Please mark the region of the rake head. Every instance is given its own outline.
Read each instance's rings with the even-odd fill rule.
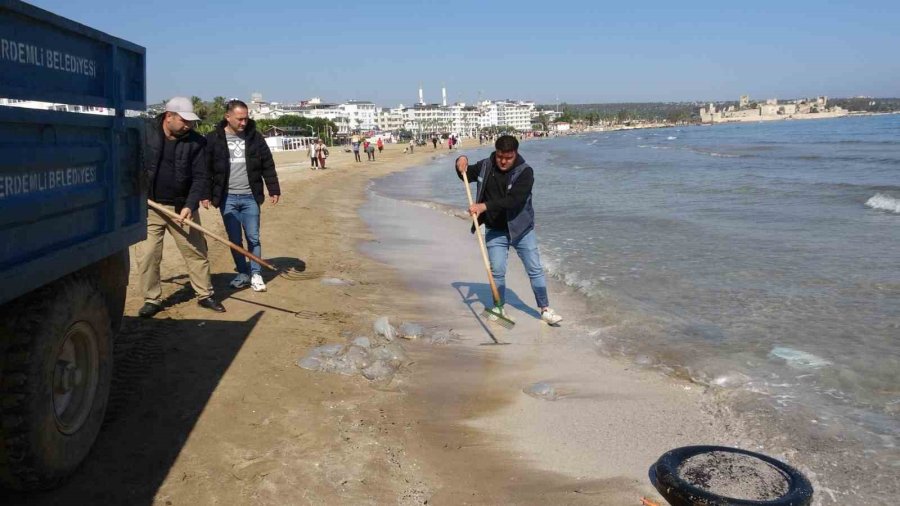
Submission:
[[[512,329],[516,322],[507,315],[502,305],[498,305],[492,308],[485,308],[481,314],[482,317],[507,329]]]
[[[278,274],[282,278],[294,281],[313,280],[321,277],[324,271],[300,271],[294,268],[288,268],[279,271]]]

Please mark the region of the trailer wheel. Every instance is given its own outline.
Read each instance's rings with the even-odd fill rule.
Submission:
[[[72,276],[33,292],[4,310],[0,316],[0,337],[7,339],[9,347],[1,357],[0,411],[0,483],[8,487],[23,490],[53,488],[75,470],[89,453],[102,424],[109,394],[112,368],[112,332],[106,301],[97,286],[84,277]]]

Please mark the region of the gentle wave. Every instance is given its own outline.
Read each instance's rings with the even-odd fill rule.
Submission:
[[[894,198],[890,196],[878,193],[867,200],[865,205],[870,208],[889,211],[895,213],[900,214],[900,199]]]
[[[699,149],[690,149],[691,152],[698,154],[710,156],[714,157],[731,158],[740,158],[749,156],[751,155],[742,155],[738,154],[724,153],[712,151],[707,151]]]

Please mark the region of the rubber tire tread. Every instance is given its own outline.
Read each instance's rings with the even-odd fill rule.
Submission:
[[[90,451],[103,423],[111,383],[113,337],[107,303],[96,283],[86,276],[75,274],[52,283],[0,308],[0,341],[5,339],[8,347],[0,357],[0,485],[17,490],[35,490],[55,488],[78,467]],[[52,404],[52,368],[49,364],[49,354],[54,354],[67,329],[77,321],[87,321],[97,334],[99,378],[91,412],[78,432],[67,436],[57,431]]]
[[[814,491],[808,479],[795,468],[772,457],[747,450],[721,446],[699,445],[676,448],[665,453],[650,468],[649,473],[650,481],[661,495],[673,506],[807,506],[811,503]],[[762,501],[727,498],[693,486],[678,476],[678,469],[683,462],[694,456],[715,451],[744,455],[756,458],[778,469],[788,483],[789,490],[780,498]]]

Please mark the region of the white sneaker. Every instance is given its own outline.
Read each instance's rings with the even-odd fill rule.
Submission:
[[[250,277],[246,274],[240,273],[230,282],[230,286],[234,288],[241,288],[246,286],[250,281]]]
[[[263,292],[267,289],[262,277],[259,273],[254,273],[251,278],[250,283],[253,290],[257,292]]]
[[[560,315],[556,314],[554,310],[550,308],[547,308],[541,312],[541,319],[545,322],[551,325],[556,325],[564,319]]]

